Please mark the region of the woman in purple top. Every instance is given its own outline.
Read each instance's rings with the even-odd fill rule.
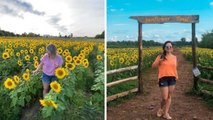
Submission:
[[[44,54],[44,56],[40,59],[40,63],[36,70],[32,72],[34,73],[32,74],[37,74],[42,67],[43,69],[42,77],[43,89],[43,97],[47,92],[48,94],[49,88],[49,86],[51,82],[57,80],[57,78],[54,74],[56,68],[61,67],[62,67],[63,61],[62,57],[58,54],[57,55],[57,51],[55,45],[51,44],[49,44],[46,48],[46,54]]]

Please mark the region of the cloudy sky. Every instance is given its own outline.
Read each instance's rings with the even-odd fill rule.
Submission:
[[[199,15],[200,21],[196,26],[196,35],[200,41],[203,33],[211,31],[213,28],[213,0],[115,0],[107,0],[107,40],[110,41],[134,40],[137,40],[137,34],[138,26],[137,21],[128,18],[131,16],[135,16],[168,15]],[[143,25],[143,39],[148,40],[154,40],[160,42],[164,42],[168,40],[175,41],[179,40],[184,36],[189,42],[191,39],[191,24],[169,23],[164,24],[147,24]]]
[[[104,29],[105,16],[104,13],[104,0],[0,0],[0,29],[5,30],[20,34],[24,32],[32,32],[43,35],[46,34],[55,35],[59,35],[60,32],[63,35],[68,35],[72,33],[76,36],[94,36],[101,33]]]

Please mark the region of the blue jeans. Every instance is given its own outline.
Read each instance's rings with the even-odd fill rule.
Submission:
[[[48,84],[49,84],[54,81],[57,81],[58,80],[56,76],[55,75],[51,76],[48,75],[43,72],[42,75],[42,82]]]

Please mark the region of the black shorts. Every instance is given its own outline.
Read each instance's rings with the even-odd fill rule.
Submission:
[[[176,84],[176,78],[172,76],[165,76],[167,77],[163,77],[159,79],[159,87],[164,87],[174,85]]]

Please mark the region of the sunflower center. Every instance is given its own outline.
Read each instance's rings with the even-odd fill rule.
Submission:
[[[59,70],[58,73],[59,76],[63,75],[63,71]]]
[[[7,84],[8,86],[12,86],[12,82],[8,82]]]
[[[68,68],[72,68],[72,64],[68,64]]]
[[[58,90],[56,89],[58,89],[58,85],[54,84],[53,88],[54,86],[54,89]]]

